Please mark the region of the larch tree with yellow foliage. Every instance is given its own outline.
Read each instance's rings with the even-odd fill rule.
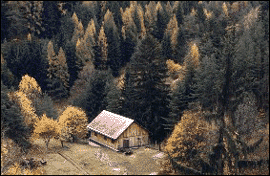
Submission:
[[[95,59],[94,64],[96,69],[103,70],[107,70],[108,54],[108,47],[107,38],[104,30],[104,26],[102,25],[100,29],[99,35],[98,37],[97,46],[95,46]]]
[[[182,80],[177,82],[176,88],[172,91],[172,95],[170,103],[170,110],[169,117],[166,119],[167,123],[166,125],[168,129],[172,130],[172,129],[176,123],[180,120],[183,113],[183,111],[187,109],[190,103],[194,102],[196,100],[195,89],[195,82],[194,80],[195,68],[198,67],[200,54],[197,46],[196,43],[192,43],[190,47],[190,50],[188,54],[185,58],[184,64],[183,67],[183,78]]]
[[[77,44],[75,43],[79,40],[77,39],[82,39],[84,35],[84,28],[81,21],[78,18],[75,12],[74,13],[72,17],[72,20],[74,24],[74,30],[71,41],[75,44]]]
[[[87,134],[87,130],[86,127],[88,123],[86,113],[80,108],[72,106],[68,106],[59,118],[58,121],[59,128],[60,132],[59,131],[60,136],[58,138],[61,142],[63,147],[63,141],[69,140],[72,139],[74,143],[75,138],[85,138]]]
[[[47,48],[49,66],[48,68],[48,72],[47,76],[49,77],[47,87],[48,85],[48,93],[55,98],[63,98],[67,96],[68,95],[69,81],[69,75],[66,60],[65,54],[61,46],[58,55],[56,55],[53,48],[53,44],[50,40],[48,44],[48,50]]]
[[[40,87],[34,78],[30,76],[27,74],[23,76],[21,82],[19,84],[19,92],[22,92],[23,93],[32,101],[37,98],[41,96],[42,92],[41,88]]]
[[[47,117],[46,114],[43,114],[40,120],[39,120],[35,123],[34,136],[38,138],[42,138],[45,142],[46,146],[46,150],[48,150],[48,146],[51,139],[57,136],[58,136],[59,132],[58,125],[57,121],[54,120]]]
[[[181,120],[175,126],[173,131],[171,135],[167,141],[165,148],[165,152],[166,152],[173,163],[173,166],[177,165],[188,170],[195,171],[197,170],[199,174],[201,170],[204,174],[206,172],[211,173],[215,170],[205,171],[203,167],[207,166],[212,167],[208,163],[208,155],[211,150],[211,145],[215,144],[218,140],[218,136],[215,134],[218,129],[214,123],[210,123],[205,120],[204,116],[204,112],[197,110],[190,110],[184,112]]]

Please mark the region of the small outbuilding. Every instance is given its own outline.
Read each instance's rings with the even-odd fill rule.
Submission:
[[[89,140],[91,140],[98,143],[117,151],[121,148],[138,147],[150,144],[149,143],[149,131],[137,123],[132,119],[104,110],[89,124],[88,123],[87,129],[90,134]]]

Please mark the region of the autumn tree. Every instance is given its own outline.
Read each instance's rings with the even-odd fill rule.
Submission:
[[[41,88],[40,87],[34,78],[30,76],[27,74],[23,76],[22,79],[19,84],[19,91],[25,93],[27,95],[29,95],[29,97],[34,97],[32,98],[39,96],[42,92]]]
[[[53,49],[53,45],[51,41],[48,44],[48,57],[49,65],[48,70],[49,84],[47,85],[49,88],[49,94],[51,94],[55,97],[62,98],[67,96],[68,94],[68,90],[69,86],[68,82],[69,80],[69,76],[68,69],[64,52],[61,47],[58,54],[58,56],[57,57]]]
[[[74,24],[74,30],[73,35],[71,40],[74,44],[79,40],[77,39],[82,39],[84,35],[84,28],[81,22],[78,18],[75,12],[74,12],[72,16],[72,20]]]
[[[58,135],[58,126],[57,121],[54,120],[49,118],[44,114],[43,114],[40,120],[39,120],[35,123],[34,136],[41,138],[45,141],[46,145],[46,150],[48,150],[48,147],[50,140]]]
[[[121,44],[122,58],[122,62],[126,63],[130,61],[130,58],[134,51],[134,49],[136,45],[138,37],[138,30],[134,20],[133,16],[136,6],[135,4],[134,4],[124,10],[121,8],[120,8],[122,19],[123,25],[121,31]],[[140,26],[142,27],[141,33],[142,37],[146,33],[144,25],[142,25],[144,21],[143,20],[143,12],[140,7],[139,9],[138,7],[139,13],[138,12],[140,19],[136,19],[142,22]]]
[[[175,14],[170,20],[165,31],[165,36],[169,38],[170,39],[171,51],[172,53],[171,54],[172,58],[176,59],[177,57],[178,50],[177,52],[178,46],[177,48],[178,44],[178,37],[179,29],[177,20]],[[167,38],[164,39],[168,40]]]
[[[76,64],[79,70],[83,70],[82,69],[88,61],[92,62],[93,64],[95,56],[94,47],[96,44],[96,36],[97,38],[95,23],[93,19],[91,19],[85,32],[85,34],[83,38],[82,39],[78,39],[76,45],[76,55],[77,61],[76,59]]]
[[[58,124],[59,122],[59,127],[60,141],[62,141],[66,140],[67,138],[67,136],[71,136],[74,143],[75,138],[85,138],[87,133],[87,131],[86,127],[88,123],[87,121],[87,117],[84,111],[80,108],[72,106],[68,106],[64,111],[60,117],[59,115]],[[63,143],[61,142],[62,144],[63,147]]]
[[[179,168],[185,168],[186,174],[190,171],[201,173],[214,173],[214,167],[209,170],[204,170],[204,166],[205,167],[209,166],[208,161],[208,156],[211,146],[218,141],[218,137],[215,132],[219,129],[217,127],[213,122],[212,124],[206,121],[204,117],[204,112],[196,110],[185,111],[182,117],[181,121],[178,122],[173,131],[166,144],[165,151],[169,156],[170,162],[171,160],[173,166],[176,171],[179,167],[175,166],[182,166]]]
[[[145,12],[144,16],[145,22],[145,26],[147,31],[151,32],[155,29],[154,28],[156,21],[156,5],[155,1],[150,1],[148,5],[145,6]]]
[[[95,48],[95,59],[94,64],[96,69],[102,70],[106,70],[107,69],[108,55],[108,46],[107,39],[106,35],[104,31],[104,26],[101,26],[98,38],[97,45]]]

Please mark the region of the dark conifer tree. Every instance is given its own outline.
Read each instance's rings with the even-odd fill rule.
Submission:
[[[11,139],[16,143],[22,146],[23,147],[28,147],[30,144],[28,140],[30,136],[30,129],[26,126],[24,122],[24,118],[21,113],[20,108],[16,103],[10,100],[7,93],[10,91],[1,81],[1,132],[3,132],[5,136]]]
[[[135,119],[138,123],[142,125],[152,132],[152,140],[162,141],[166,135],[166,131],[165,131],[163,126],[164,122],[163,118],[167,116],[169,112],[168,107],[168,85],[165,84],[165,79],[167,76],[167,69],[165,61],[161,52],[161,46],[154,37],[148,34],[145,38],[140,41],[137,46],[135,52],[132,56],[130,64],[127,71],[126,78],[126,86],[124,91],[124,95],[125,101],[124,108],[127,116]]]
[[[42,20],[43,20],[42,25],[45,30],[41,35],[44,38],[48,38],[50,39],[59,32],[60,25],[61,25],[60,21],[61,13],[58,8],[58,2],[56,1],[44,1],[43,3],[44,11],[43,9]]]
[[[121,64],[121,57],[120,46],[119,33],[116,25],[114,21],[114,18],[112,12],[109,11],[111,10],[108,10],[104,18],[104,31],[107,38],[108,48],[108,64],[110,68],[111,68],[113,72],[113,76],[118,76],[119,72],[118,74]]]
[[[85,84],[87,84],[85,89],[83,93],[73,100],[72,104],[75,106],[81,107],[86,113],[88,117],[88,122],[91,122],[102,110],[106,109],[106,102],[104,98],[106,97],[106,85],[108,77],[111,73],[107,71],[102,71],[96,70],[92,75],[91,79]]]

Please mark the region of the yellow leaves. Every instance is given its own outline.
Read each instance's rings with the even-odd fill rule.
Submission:
[[[87,117],[85,113],[81,108],[70,106],[68,106],[59,118],[58,124],[59,122],[59,127],[62,129],[67,127],[70,132],[71,133],[81,138],[84,137],[87,133],[87,128],[86,130],[87,122]]]
[[[212,12],[207,10],[207,9],[204,8],[203,10],[205,15],[207,19],[210,19],[211,18],[213,13]],[[226,15],[227,15],[227,14],[226,13]]]
[[[98,44],[101,48],[102,51],[101,52],[102,59],[105,61],[107,61],[107,57],[108,53],[107,49],[108,45],[107,42],[107,38],[104,31],[104,27],[102,25],[100,31],[98,38]]]
[[[243,23],[245,28],[248,29],[254,25],[256,21],[257,18],[258,20],[259,14],[259,7],[255,7],[257,8],[254,8],[251,10],[250,11],[247,15],[244,16],[244,21]]]
[[[11,166],[8,170],[6,174],[7,175],[21,175],[22,173],[22,171],[19,164],[17,162]]]
[[[195,16],[197,13],[195,9],[193,7],[190,13],[191,16]]]
[[[228,8],[225,2],[224,2],[222,6],[223,12],[224,12],[227,17],[228,15]]]
[[[54,121],[54,120],[47,117],[44,113],[40,120],[38,120],[35,124],[35,126],[34,133],[45,140],[50,139],[58,135],[59,133],[58,125],[57,121]]]
[[[26,94],[37,93],[42,93],[40,86],[38,84],[35,79],[31,77],[27,74],[23,76],[21,81],[19,85],[19,91],[20,91]]]
[[[173,54],[175,55],[177,53],[176,49],[177,51],[178,42],[177,38],[179,30],[178,24],[175,13],[173,17],[172,17],[167,25],[167,29],[166,27],[165,33],[170,37],[172,50]]]
[[[1,65],[5,64],[6,62],[3,57],[2,52],[1,54]]]
[[[110,12],[109,8],[104,16],[104,23],[106,23],[112,20],[113,20],[113,16],[112,12]]]
[[[158,3],[156,5],[156,11],[163,11],[163,9],[159,0]]]
[[[174,157],[179,156],[185,156],[187,150],[192,148],[199,149],[203,148],[207,146],[207,142],[203,140],[204,141],[197,140],[197,136],[201,136],[205,138],[211,128],[209,124],[203,119],[202,112],[200,111],[185,111],[182,117],[181,116],[181,120],[175,127],[172,134],[168,140],[165,149],[165,151],[169,152],[170,155]]]
[[[173,73],[179,71],[182,67],[182,66],[174,62],[174,61],[170,59],[169,58],[166,62],[169,72],[169,73]]]
[[[79,24],[79,20],[75,12],[74,12],[72,16],[72,19],[76,26],[77,25]]]
[[[122,90],[124,88],[125,84],[125,74],[126,74],[124,70],[123,72],[119,77],[117,80],[117,87]]]
[[[31,35],[32,34],[28,33],[27,38],[28,41],[31,41],[32,39]]]
[[[188,66],[187,65],[189,61],[194,67],[197,67],[199,64],[199,57],[200,59],[199,49],[195,42],[191,42],[190,47],[189,53],[188,54],[186,58],[185,57],[184,65]]]
[[[84,36],[84,40],[86,44],[87,47],[91,47],[95,45],[95,39],[96,31],[95,24],[93,19],[91,19],[91,21],[89,23]]]
[[[19,102],[22,114],[24,116],[24,120],[27,125],[30,125],[34,123],[37,119],[38,118],[36,114],[35,115],[35,110],[32,106],[32,104],[31,100],[28,99],[25,93],[18,91],[16,93],[15,91],[15,95],[19,100]]]

